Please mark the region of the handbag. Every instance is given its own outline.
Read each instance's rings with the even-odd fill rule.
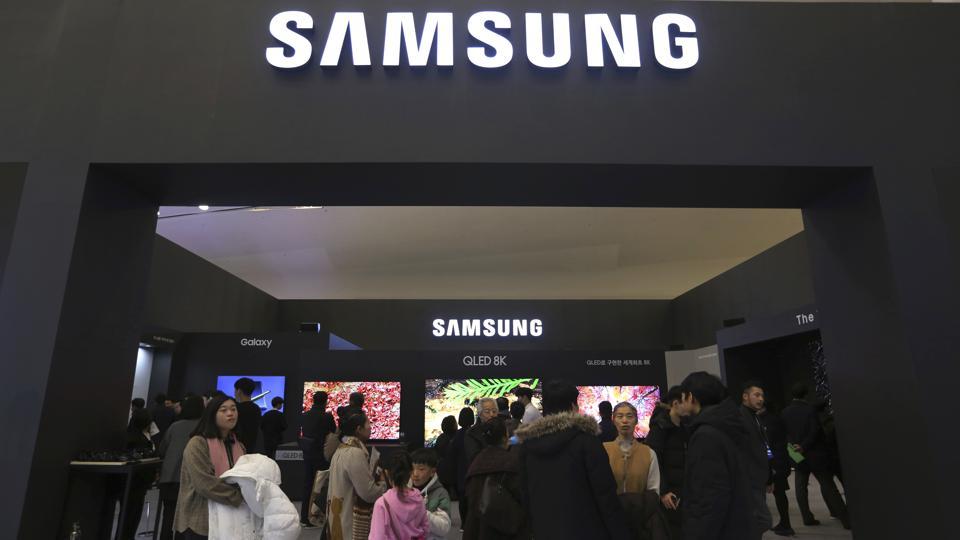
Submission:
[[[324,441],[323,452],[323,456],[326,462],[330,463],[331,459],[341,443],[338,431],[334,431],[327,434]]]
[[[311,501],[309,508],[308,521],[321,529],[325,527],[328,518],[327,507],[327,496],[329,476],[329,470],[321,470],[316,472],[315,478],[311,492]]]
[[[523,519],[521,504],[514,497],[504,485],[505,473],[498,475],[488,475],[484,480],[479,506],[479,512],[485,524],[503,534],[512,535],[516,534],[520,529]]]
[[[373,504],[367,502],[360,497],[354,494],[354,501],[352,519],[352,536],[353,540],[368,540],[370,532],[373,508]]]

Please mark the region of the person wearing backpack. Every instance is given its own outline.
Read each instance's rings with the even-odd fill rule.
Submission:
[[[426,540],[430,530],[430,523],[426,507],[420,490],[409,486],[413,467],[410,456],[406,451],[400,451],[393,456],[385,472],[390,489],[375,502],[371,519],[369,540]]]
[[[317,471],[329,469],[329,460],[324,453],[328,435],[337,431],[336,424],[333,417],[326,409],[328,398],[327,392],[319,391],[312,394],[312,408],[304,415],[302,425],[302,436],[298,442],[303,453],[304,473],[303,495],[301,499],[301,525],[305,528],[314,528],[309,519],[309,513],[312,493]]]
[[[521,474],[520,450],[509,450],[506,425],[502,419],[494,418],[480,426],[479,431],[486,445],[473,461],[467,474],[467,499],[469,506],[468,516],[464,528],[463,540],[520,540],[532,538],[524,502]]]

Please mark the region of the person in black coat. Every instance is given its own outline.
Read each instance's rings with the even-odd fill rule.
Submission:
[[[550,381],[543,385],[543,399],[544,417],[529,424],[522,424],[515,434],[521,442],[522,465],[525,470],[525,484],[534,537],[546,539],[627,539],[631,537],[624,512],[616,493],[616,485],[606,452],[598,437],[598,425],[592,417],[578,414],[576,387],[559,381]]]
[[[598,425],[600,430],[599,437],[602,442],[610,442],[616,440],[618,434],[617,429],[612,419],[613,409],[612,404],[608,401],[603,401],[597,405],[600,418]]]
[[[265,454],[272,459],[276,458],[276,451],[282,440],[283,433],[288,427],[286,419],[281,409],[284,403],[284,399],[278,396],[271,400],[272,409],[263,415],[261,422],[261,430],[263,434]]]
[[[438,477],[441,484],[449,493],[454,493],[456,478],[454,467],[455,462],[451,454],[453,440],[457,433],[457,420],[454,416],[450,415],[443,418],[441,425],[441,433],[438,437],[433,447],[439,459],[439,463],[437,471]]]
[[[682,497],[687,445],[689,439],[686,428],[682,424],[681,391],[679,386],[674,386],[667,393],[665,401],[670,407],[668,414],[659,414],[651,421],[649,434],[645,442],[656,453],[661,475],[661,502],[666,511],[667,520],[670,526],[672,537],[678,540],[682,537],[681,520],[678,503]]]
[[[683,413],[692,417],[689,428],[690,436],[686,457],[686,468],[681,503],[683,540],[743,540],[751,537],[755,528],[749,480],[746,469],[749,435],[744,425],[738,405],[727,398],[727,390],[717,377],[706,372],[696,372],[689,375],[681,385]]]
[[[251,400],[257,384],[251,378],[243,377],[235,381],[234,386],[238,417],[236,432],[247,453],[256,453],[262,412],[259,406]]]
[[[766,502],[766,495],[768,491],[772,491],[772,475],[770,462],[772,454],[765,428],[758,417],[758,413],[765,407],[765,393],[761,383],[754,381],[748,381],[742,385],[740,414],[749,435],[747,469],[750,480],[752,500],[756,527],[752,536],[753,540],[760,540],[764,532],[773,527],[772,518]]]
[[[468,430],[474,425],[475,417],[473,409],[464,406],[459,413],[458,423],[460,427],[451,443],[450,455],[453,460],[451,468],[455,475],[455,492],[457,496],[461,526],[461,530],[466,521],[469,509],[467,501],[466,480],[469,464],[467,460],[465,441]]]
[[[481,425],[480,431],[486,446],[475,458],[467,473],[467,490],[470,509],[464,528],[463,540],[518,540],[532,538],[524,502],[521,468],[518,450],[509,449],[506,427],[503,420],[498,417]],[[488,500],[486,509],[482,505],[484,489],[488,482],[493,482],[499,490],[491,493],[499,500]]]
[[[308,520],[311,496],[315,477],[318,470],[326,470],[330,464],[325,460],[323,450],[328,434],[336,432],[337,428],[333,415],[327,412],[328,394],[322,391],[313,393],[311,409],[303,416],[302,425],[302,438],[298,441],[303,454],[305,472],[303,490],[304,494],[301,499],[301,524],[307,527],[311,526]]]
[[[833,514],[840,519],[844,527],[849,529],[850,525],[846,505],[833,480],[833,474],[830,470],[830,456],[824,441],[823,433],[815,407],[804,400],[808,393],[806,385],[799,383],[792,388],[793,399],[781,414],[787,433],[787,442],[805,458],[797,465],[796,484],[796,497],[805,525],[819,525],[809,507],[808,494],[808,486],[811,473],[817,478],[825,502]]]
[[[786,491],[790,489],[788,479],[791,470],[789,457],[786,449],[787,443],[786,429],[780,417],[766,409],[759,412],[758,417],[765,428],[772,451],[773,456],[771,463],[773,486],[773,492],[779,516],[779,522],[772,529],[775,534],[782,536],[794,536],[795,532],[792,528],[789,513],[789,505]]]

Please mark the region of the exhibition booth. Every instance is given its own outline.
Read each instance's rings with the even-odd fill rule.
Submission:
[[[950,404],[960,365],[953,361],[960,300],[960,203],[958,25],[957,5],[571,1],[559,7],[532,0],[496,7],[470,1],[455,5],[417,0],[405,12],[384,0],[345,6],[311,1],[145,3],[54,0],[0,8],[0,40],[5,76],[0,89],[0,218],[0,350],[11,391],[0,396],[0,420],[11,434],[0,452],[7,497],[0,511],[0,538],[62,538],[85,509],[68,505],[69,463],[84,449],[122,447],[137,345],[152,323],[145,315],[160,205],[579,206],[802,209],[816,308],[799,313],[818,326],[782,350],[797,351],[821,339],[836,417],[845,485],[858,538],[949,537],[960,467],[953,449],[960,444]],[[219,377],[260,376],[261,392],[284,393],[291,418],[317,389],[378,391],[389,404],[383,437],[417,443],[431,437],[428,410],[443,415],[478,379],[525,384],[557,374],[587,388],[629,385],[629,395],[645,401],[668,384],[665,350],[710,346],[723,320],[740,317],[777,293],[763,275],[709,300],[668,301],[656,319],[669,322],[666,339],[566,348],[560,343],[516,347],[455,340],[501,332],[496,313],[438,314],[415,322],[424,339],[454,339],[443,347],[371,348],[332,327],[330,331],[363,350],[331,350],[329,337],[276,324],[278,308],[268,299],[245,303],[232,296],[219,304],[166,306],[167,328],[182,333],[154,365],[168,365],[170,392],[203,391],[217,385]],[[884,470],[903,459],[902,447],[884,444],[892,429],[910,445],[911,482],[926,492],[892,489]],[[522,340],[551,335],[552,322],[527,312],[502,330]],[[740,350],[752,340],[720,347],[728,380],[766,354]],[[201,297],[205,283],[184,279],[175,287]],[[95,502],[95,487],[70,496]],[[790,338],[791,333],[771,333],[762,340]]]

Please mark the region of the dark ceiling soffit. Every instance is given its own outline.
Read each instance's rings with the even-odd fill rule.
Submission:
[[[254,163],[250,164],[93,164],[92,169],[134,186],[161,205],[274,206],[316,205],[339,206],[544,206],[768,208],[801,208],[827,191],[871,173],[868,167],[805,167],[606,164],[456,163],[375,163],[285,164]]]

